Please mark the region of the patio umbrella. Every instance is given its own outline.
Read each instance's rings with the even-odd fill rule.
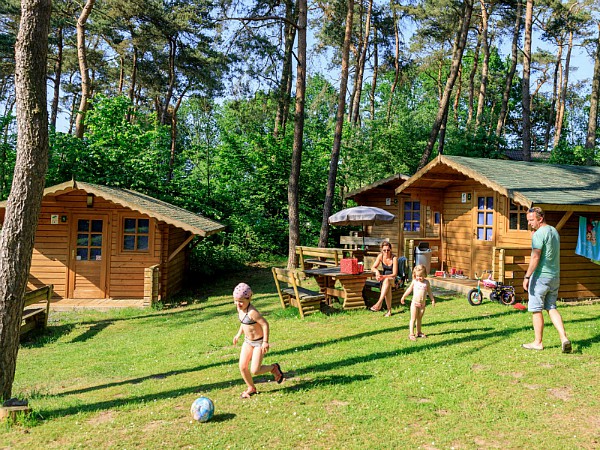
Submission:
[[[368,225],[379,225],[393,222],[396,216],[385,210],[380,208],[368,206],[356,206],[339,211],[328,218],[328,222],[333,225],[359,225],[363,226],[363,248],[364,246],[364,227]]]

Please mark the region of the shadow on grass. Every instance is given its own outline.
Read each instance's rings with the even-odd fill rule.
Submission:
[[[422,340],[420,345],[412,345],[384,352],[371,353],[330,362],[311,365],[295,370],[292,375],[313,374],[380,360],[411,354],[422,351],[462,344],[492,340],[486,347],[505,339],[509,336],[532,329],[529,322],[525,326],[498,330],[490,327],[447,331],[429,336],[464,335],[438,341],[432,340]],[[225,381],[205,385],[167,391],[157,394],[150,394],[133,398],[120,399],[39,412],[45,417],[56,417],[123,406],[127,404],[144,402],[196,393],[229,388],[233,385],[242,384],[241,378],[234,381]],[[74,390],[64,392],[46,397],[59,397],[78,394],[123,385],[140,383],[147,380],[195,372],[219,366],[237,365],[238,358],[231,358],[227,360],[185,369],[177,370]],[[300,351],[309,351],[342,342],[347,342],[387,333],[397,332],[405,329],[405,325],[396,327],[389,327],[329,340],[271,352],[271,358],[283,355],[294,354]],[[283,388],[289,392],[321,386],[325,383],[334,384],[347,383],[364,380],[369,377],[356,375],[351,377],[337,376],[321,377]],[[429,323],[428,326],[450,323],[486,320],[513,313],[511,311],[458,320],[440,321]],[[589,339],[573,343],[579,350],[600,342],[600,334]],[[593,321],[597,318],[586,318],[568,322],[572,324]],[[465,354],[479,352],[482,346],[465,350]],[[255,380],[265,382],[267,378]]]

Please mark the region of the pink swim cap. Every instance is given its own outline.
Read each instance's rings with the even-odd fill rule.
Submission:
[[[245,283],[239,283],[235,288],[233,292],[233,297],[237,299],[249,299],[251,298],[253,294],[251,289],[249,285]]]

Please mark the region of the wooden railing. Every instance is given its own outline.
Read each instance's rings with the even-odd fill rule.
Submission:
[[[521,282],[528,267],[531,251],[530,247],[507,246],[505,247],[493,247],[492,275],[493,278],[504,284],[513,284],[517,293],[522,293]]]

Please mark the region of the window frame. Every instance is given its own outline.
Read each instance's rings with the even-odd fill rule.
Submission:
[[[420,236],[423,227],[422,214],[422,202],[419,200],[414,200],[404,200],[402,207],[402,232],[406,235],[411,235]],[[407,222],[411,224],[418,223],[420,229],[416,230],[412,230],[412,225],[410,230],[406,230],[405,227]],[[405,216],[406,212],[410,212],[411,216],[411,220],[406,221]],[[417,211],[419,214],[419,219],[414,221],[414,215]],[[414,203],[418,203],[419,207],[418,209],[414,209]],[[411,208],[409,210],[405,209],[407,204],[411,204]]]
[[[119,214],[118,252],[121,255],[150,255],[153,253],[154,241],[154,222],[152,218],[147,216],[131,213],[123,212]],[[148,248],[144,250],[132,249],[134,250],[126,250],[124,247],[124,240],[126,235],[133,235],[130,233],[125,233],[125,220],[129,219],[136,220],[136,229],[139,220],[148,220]],[[144,235],[136,232],[134,236]]]
[[[517,225],[521,224],[520,223],[520,215],[523,214],[525,218],[525,224],[527,224],[527,217],[528,208],[524,206],[520,205],[516,203],[511,199],[507,197],[506,206],[506,233],[513,233],[521,235],[526,232],[530,232],[528,224],[525,229],[515,229],[511,228],[511,214],[517,214]],[[515,210],[511,210],[511,204],[517,207],[516,212],[512,212]]]

